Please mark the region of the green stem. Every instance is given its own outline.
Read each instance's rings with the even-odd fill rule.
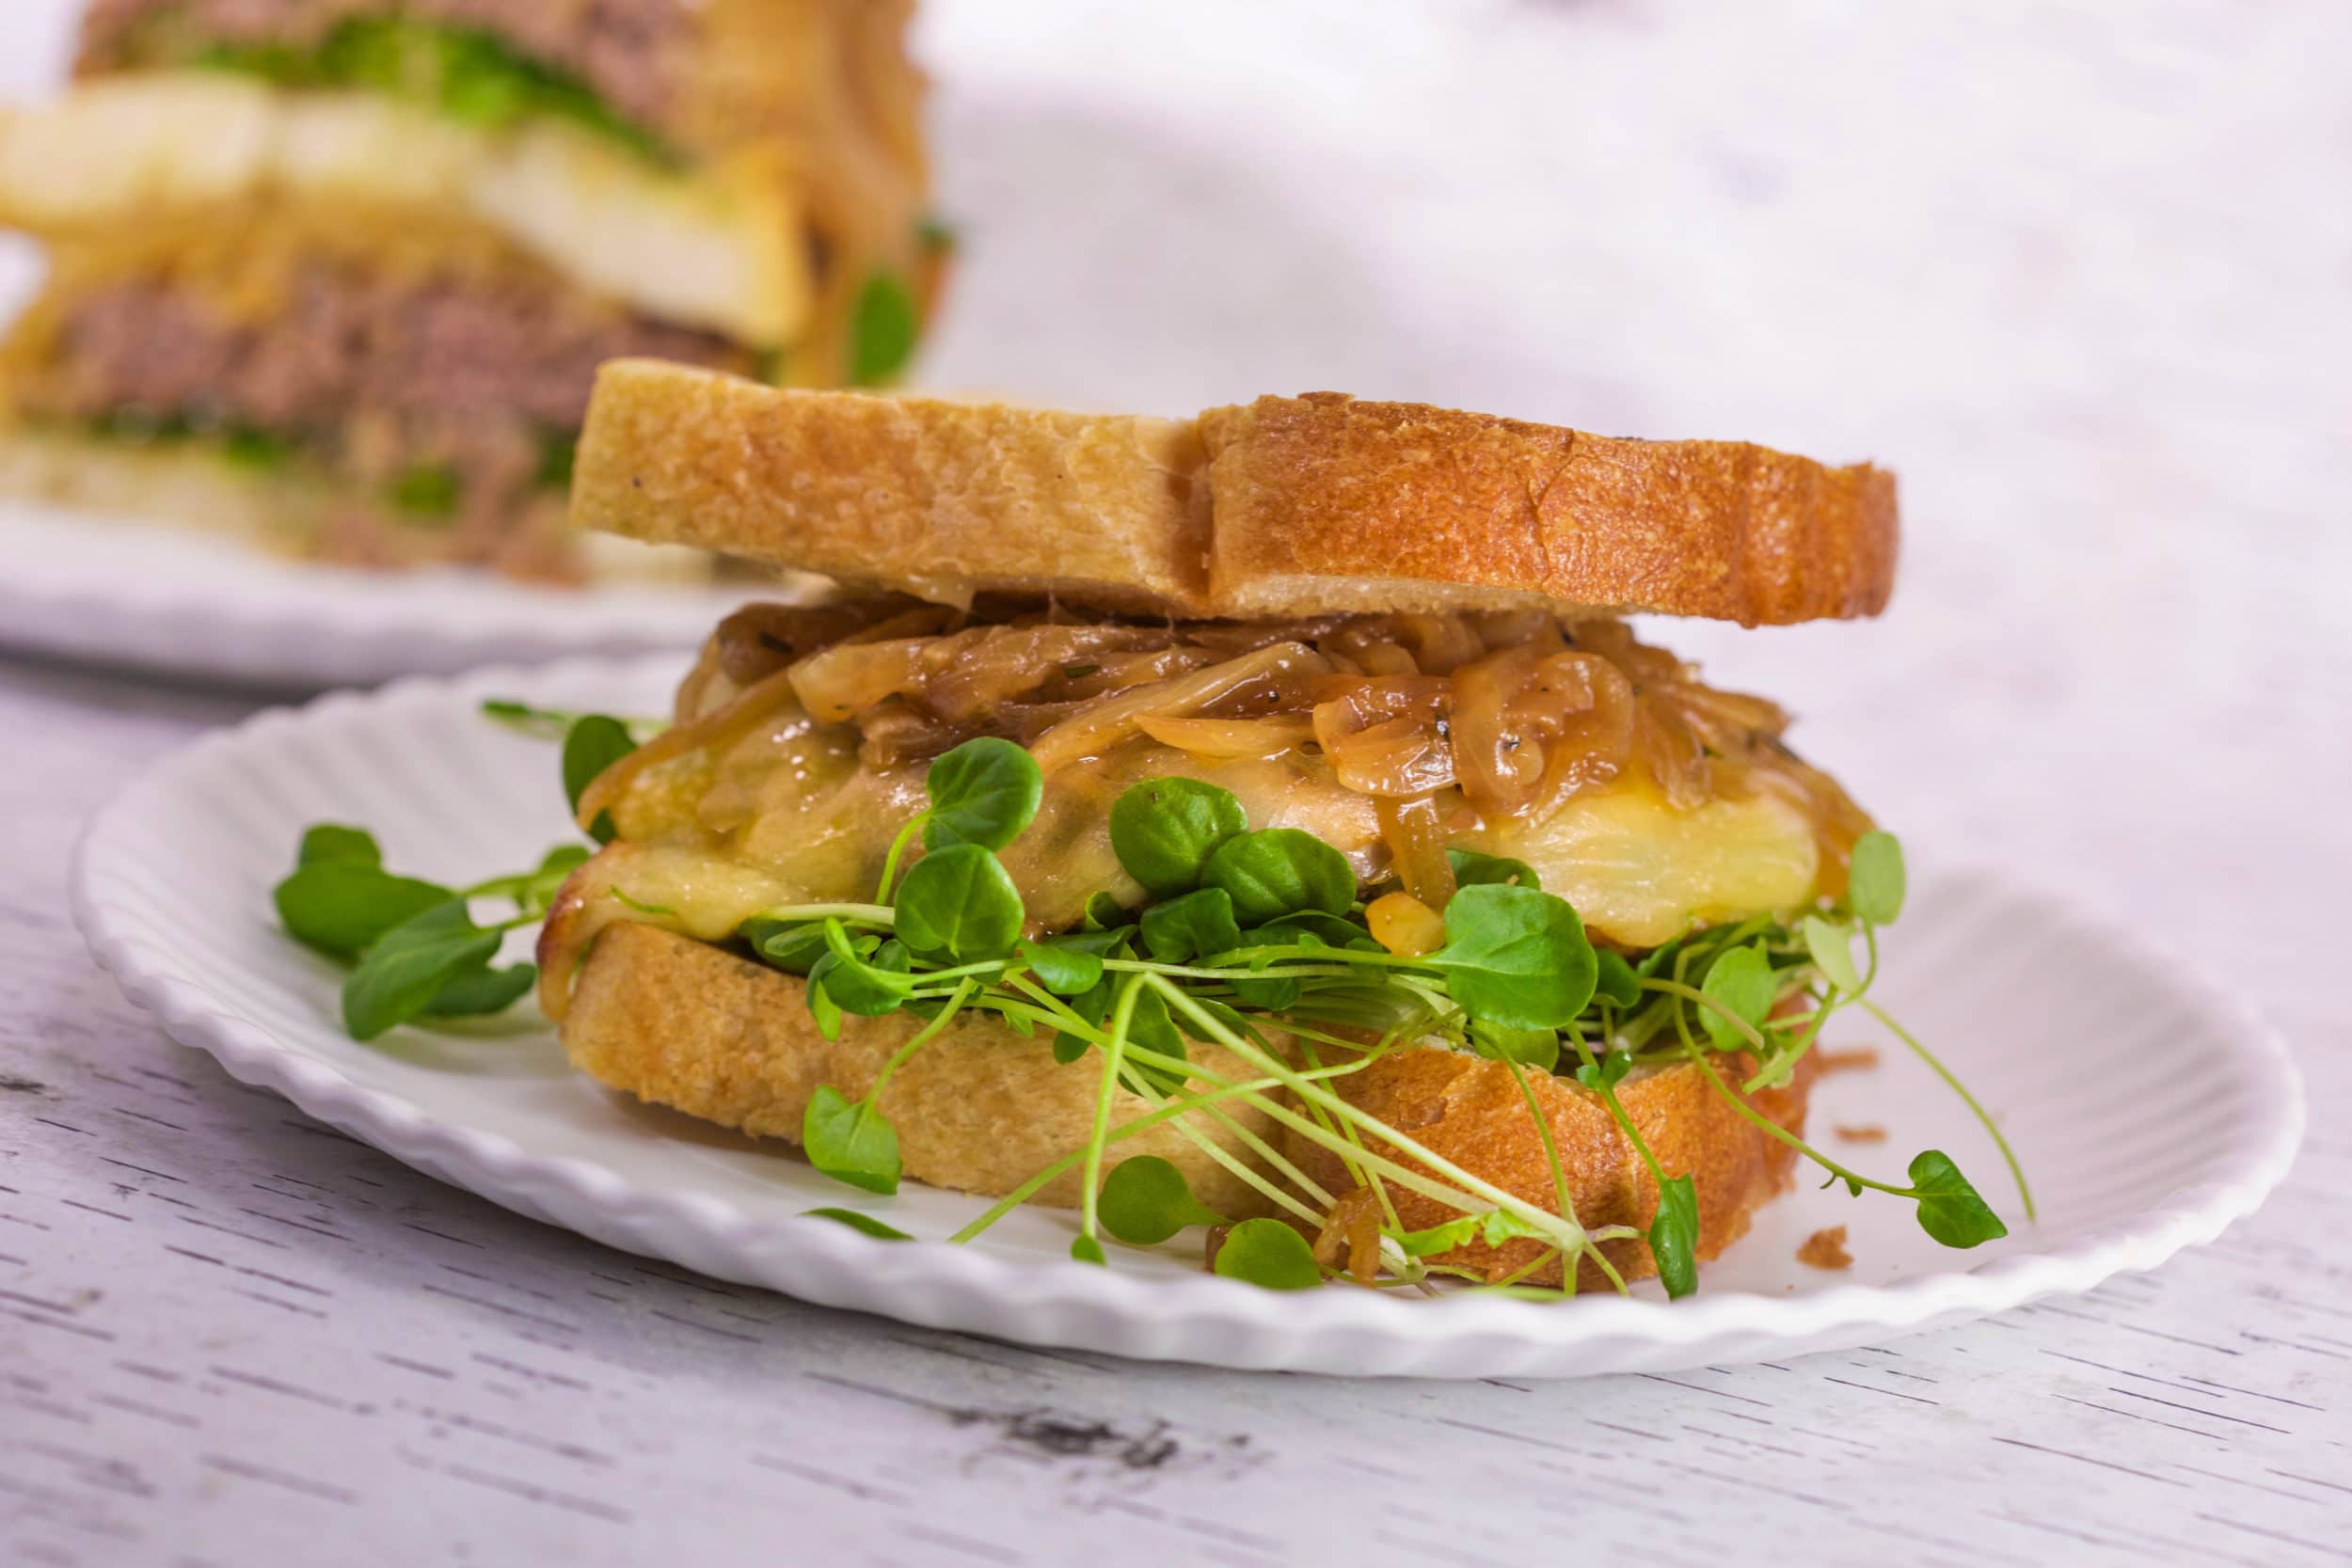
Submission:
[[[2027,1220],[2037,1219],[2035,1205],[2022,1165],[1992,1117],[1949,1069],[1927,1048],[1877,1005],[1865,1001],[1860,1005],[1918,1056],[1962,1099],[1995,1143],[2018,1188]]]
[[[1920,1196],[1915,1187],[1899,1187],[1862,1176],[1832,1160],[1748,1104],[1721,1077],[1706,1060],[1704,1053],[1692,1046],[1688,1058],[1699,1067],[1721,1095],[1743,1117],[1765,1132],[1847,1182],[1916,1200]]]
[[[1521,1065],[1518,1061],[1505,1057],[1504,1061],[1524,1099],[1539,1136],[1554,1183],[1561,1215],[1571,1223],[1576,1223],[1576,1215],[1568,1182],[1549,1127]],[[1577,1257],[1564,1251],[1561,1255],[1563,1261],[1563,1292],[1574,1295]]]
[[[896,835],[887,852],[884,864],[881,874],[876,898],[877,905],[887,904],[900,860],[911,840],[927,820],[930,814],[926,811],[916,814]]]
[[[889,927],[895,926],[895,911],[886,905],[848,902],[826,902],[800,905],[778,906],[757,911],[752,918],[765,918],[784,922],[830,918]]]
[[[973,988],[968,980],[960,984],[944,1009],[888,1058],[866,1096],[867,1102],[878,1104],[883,1088],[900,1066],[918,1050],[939,1035],[960,1009]]]
[[[1091,1132],[1087,1146],[1082,1182],[1081,1221],[1082,1235],[1091,1240],[1096,1237],[1101,1164],[1109,1131],[1110,1111],[1119,1081],[1119,1070],[1142,985],[1136,981],[1123,989],[1115,1006],[1109,1034],[1104,1047],[1104,1060],[1099,1083]]]

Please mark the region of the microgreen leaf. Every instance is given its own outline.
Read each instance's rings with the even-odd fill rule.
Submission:
[[[897,1242],[913,1241],[914,1237],[870,1215],[856,1211],[834,1207],[820,1207],[803,1212],[803,1217],[816,1217],[838,1223],[877,1240]]]
[[[1759,1031],[1772,1007],[1779,983],[1762,942],[1725,950],[1708,966],[1700,992]],[[1720,1048],[1732,1049],[1743,1046],[1747,1038],[1730,1020],[1712,1008],[1701,1008],[1699,1017],[1708,1035]]]
[[[1018,891],[995,856],[980,845],[966,843],[928,853],[904,877],[895,900],[896,930],[908,948],[928,959],[942,956],[959,964],[1008,957],[1020,938],[1025,911]]]
[[[1305,830],[1278,828],[1240,833],[1225,840],[1210,854],[1200,872],[1204,882],[1229,894],[1237,919],[1255,926],[1297,911],[1318,911],[1337,917],[1354,904],[1358,879],[1344,856],[1336,848]]]
[[[501,968],[485,968],[457,974],[443,985],[422,1010],[427,1015],[437,1017],[479,1016],[500,1013],[511,1006],[532,989],[538,974],[534,965],[526,963]]]
[[[1555,1070],[1561,1053],[1561,1035],[1554,1029],[1519,1029],[1496,1025],[1474,1020],[1469,1033],[1469,1042],[1476,1054],[1499,1061],[1514,1062],[1547,1072]]]
[[[603,771],[637,748],[625,723],[605,715],[588,714],[574,721],[565,733],[562,753],[562,771],[566,796],[575,813],[583,793]],[[608,812],[599,814],[589,829],[590,836],[601,844],[610,844],[617,832]]]
[[[1307,937],[1333,948],[1367,947],[1379,951],[1379,944],[1372,939],[1366,927],[1318,909],[1286,914],[1255,927],[1244,940],[1248,943],[1293,944]]]
[[[1144,781],[1122,792],[1108,815],[1112,849],[1126,871],[1154,895],[1168,898],[1200,886],[1210,857],[1220,846],[1247,831],[1247,815],[1238,799],[1222,788],[1194,779],[1168,777]]]
[[[1597,981],[1597,964],[1578,915],[1564,899],[1530,888],[1488,883],[1461,888],[1443,913],[1448,943],[1425,961],[1444,972],[1453,999],[1473,1018],[1507,1029],[1562,1029],[1572,1023],[1589,1003]]]
[[[1690,1295],[1697,1289],[1695,1245],[1698,1233],[1698,1215],[1693,1177],[1686,1172],[1664,1182],[1660,1189],[1660,1201],[1646,1238],[1662,1285],[1671,1300]]]
[[[1088,896],[1084,906],[1082,928],[1089,932],[1116,929],[1136,924],[1134,914],[1119,903],[1116,897],[1106,891],[1097,891]]]
[[[1923,1230],[1945,1246],[1964,1249],[2009,1235],[2006,1226],[1984,1201],[1948,1156],[1938,1150],[1929,1149],[1914,1158],[1908,1169],[1917,1198],[1917,1219]]]
[[[839,1037],[844,1016],[843,1009],[833,1001],[820,977],[812,973],[805,989],[806,1005],[822,1038],[828,1041],[836,1040]]]
[[[983,736],[961,744],[938,757],[927,772],[926,786],[931,803],[924,830],[926,849],[936,851],[961,844],[975,844],[990,850],[1003,850],[1030,825],[1042,800],[1042,775],[1036,762],[1025,748],[1000,737]]]
[[[1247,1006],[1265,1011],[1279,1013],[1295,1006],[1303,994],[1303,987],[1297,978],[1290,976],[1275,976],[1267,978],[1251,978],[1236,977],[1231,982],[1236,998]]]
[[[1540,890],[1540,879],[1534,868],[1521,859],[1493,856],[1463,848],[1449,848],[1447,853],[1457,885],[1514,884],[1533,890]]]
[[[898,1135],[890,1121],[868,1101],[850,1102],[833,1085],[819,1085],[804,1110],[802,1143],[810,1164],[822,1173],[847,1184],[882,1195],[895,1194],[902,1172]]]
[[[1081,1234],[1073,1238],[1069,1253],[1073,1260],[1099,1266],[1107,1266],[1107,1257],[1098,1238],[1088,1234]]]
[[[1597,979],[1596,996],[1622,1009],[1637,1006],[1642,998],[1640,979],[1632,965],[1617,952],[1596,948]]]
[[[1119,1240],[1141,1246],[1163,1243],[1189,1226],[1225,1223],[1223,1217],[1198,1201],[1182,1172],[1171,1163],[1158,1156],[1136,1155],[1121,1162],[1111,1170],[1101,1190],[1097,1208],[1103,1227]]]
[[[1106,980],[1069,1000],[1070,1008],[1087,1022],[1099,1029],[1108,1018],[1113,1000],[1113,988]],[[1053,1045],[1053,1054],[1057,1063],[1065,1065],[1076,1061],[1091,1048],[1094,1041],[1065,1030],[1057,1031]]]
[[[1217,1275],[1277,1290],[1300,1290],[1320,1285],[1322,1275],[1307,1241],[1295,1229],[1278,1219],[1262,1217],[1243,1221],[1231,1229],[1217,1252],[1213,1271]]]
[[[1851,949],[1851,931],[1844,925],[1831,922],[1817,915],[1806,915],[1801,928],[1809,957],[1830,984],[1849,996],[1860,993],[1863,989],[1861,978],[1853,961]]]
[[[1632,1065],[1631,1055],[1624,1052],[1612,1052],[1592,1062],[1580,1065],[1574,1073],[1580,1085],[1597,1093],[1611,1091],[1627,1076]]]
[[[381,866],[382,852],[374,837],[363,829],[331,823],[317,823],[305,832],[297,854],[297,867],[329,863],[344,863]]]
[[[1170,1057],[1189,1060],[1184,1034],[1173,1021],[1164,998],[1156,990],[1146,990],[1137,997],[1128,1035],[1130,1044]],[[1123,1065],[1125,1072],[1160,1095],[1181,1092],[1184,1080],[1173,1070],[1148,1066],[1131,1058]]]
[[[1184,895],[1152,905],[1144,911],[1140,923],[1140,937],[1152,958],[1163,963],[1181,964],[1194,958],[1228,953],[1238,945],[1241,939],[1231,895],[1220,887],[1202,887]]]
[[[498,951],[501,933],[475,927],[463,900],[452,897],[389,929],[368,948],[342,989],[342,1008],[346,1030],[357,1040],[367,1041],[421,1014],[450,982],[484,967]]]
[[[1066,998],[1082,995],[1101,983],[1104,973],[1102,953],[1075,941],[1065,939],[1036,942],[1021,942],[1015,950],[1021,962],[1026,965],[1047,990]]]
[[[905,1004],[914,988],[910,956],[904,944],[894,940],[881,943],[869,956],[857,953],[838,922],[828,921],[824,928],[829,952],[813,965],[809,976],[842,1011],[863,1017],[883,1017]]]
[[[338,958],[354,958],[394,927],[455,896],[453,890],[430,882],[396,876],[359,860],[326,860],[306,864],[277,885],[272,895],[278,916],[291,935],[310,947]]]
[[[1874,830],[1862,835],[1854,844],[1850,861],[1848,903],[1857,916],[1874,925],[1890,926],[1898,920],[1904,902],[1907,881],[1904,860],[1899,841],[1891,834]]]
[[[740,926],[738,934],[754,947],[768,963],[787,973],[807,975],[828,950],[823,924],[817,922],[787,922],[755,917]]]
[[[1464,1214],[1433,1227],[1405,1233],[1396,1238],[1400,1247],[1407,1256],[1419,1258],[1438,1255],[1466,1244],[1479,1237],[1482,1223],[1480,1214]]]
[[[847,381],[850,387],[874,387],[890,381],[912,357],[921,334],[920,311],[914,292],[898,272],[880,267],[867,276],[854,302],[850,324]]]

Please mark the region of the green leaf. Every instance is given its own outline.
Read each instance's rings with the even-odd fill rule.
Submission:
[[[1851,931],[1843,925],[1826,920],[1817,915],[1806,915],[1802,924],[1801,930],[1811,960],[1832,986],[1850,996],[1858,995],[1863,990],[1861,978],[1853,961],[1851,949]]]
[[[342,1006],[346,1030],[357,1039],[368,1042],[396,1025],[420,1016],[453,979],[486,966],[500,947],[501,933],[474,927],[463,900],[452,897],[389,929],[369,946],[342,987]]]
[[[1084,906],[1083,928],[1089,932],[1112,930],[1135,925],[1135,916],[1106,891],[1097,891],[1088,896]]]
[[[1172,1058],[1189,1060],[1184,1037],[1172,1019],[1166,1001],[1156,990],[1146,990],[1139,995],[1133,1012],[1127,1037],[1131,1045]],[[1134,1088],[1164,1095],[1182,1092],[1186,1079],[1175,1070],[1147,1065],[1129,1057],[1123,1066]]]
[[[1089,1024],[1099,1029],[1108,1018],[1113,999],[1113,987],[1106,980],[1068,1001],[1071,1008]],[[1067,1065],[1079,1059],[1093,1046],[1093,1040],[1066,1031],[1057,1031],[1053,1046],[1053,1053],[1057,1064]]]
[[[787,973],[807,976],[829,950],[822,922],[787,922],[756,917],[739,926],[738,934],[756,951],[766,962]]]
[[[532,990],[538,974],[534,964],[526,963],[501,968],[487,968],[458,974],[447,981],[423,1010],[424,1014],[438,1017],[477,1016],[502,1013]]]
[[[877,1240],[897,1242],[913,1241],[914,1237],[870,1215],[856,1211],[834,1207],[820,1207],[803,1212],[803,1217],[817,1217],[838,1223]]]
[[[1317,943],[1343,950],[1357,946],[1384,951],[1370,935],[1367,927],[1346,918],[1317,910],[1295,911],[1264,923],[1245,935],[1244,943],[1252,946],[1263,944],[1295,945],[1309,938],[1309,944]]]
[[[568,802],[576,813],[582,794],[601,773],[637,748],[626,725],[610,716],[592,714],[577,719],[566,730],[562,752],[562,774]],[[599,813],[588,831],[598,843],[610,844],[616,833],[609,813]]]
[[[444,519],[455,515],[463,496],[463,480],[455,467],[439,464],[416,464],[404,470],[394,479],[386,494],[394,506],[415,518]]]
[[[363,829],[330,823],[317,823],[306,830],[298,849],[297,867],[329,863],[345,863],[381,866],[383,857],[380,847],[373,835]]]
[[[1238,945],[1241,938],[1231,896],[1221,888],[1206,887],[1145,909],[1139,925],[1144,948],[1160,963],[1182,964],[1192,958],[1227,953]]]
[[[1534,889],[1502,884],[1473,884],[1459,890],[1444,911],[1447,944],[1425,960],[1444,973],[1453,1000],[1474,1019],[1507,1029],[1563,1029],[1571,1024],[1590,1002],[1597,978],[1597,961],[1576,911],[1565,900]]]
[[[1073,1260],[1099,1266],[1107,1266],[1107,1258],[1098,1239],[1092,1235],[1081,1234],[1073,1239],[1070,1250],[1070,1255]]]
[[[396,876],[364,862],[326,860],[304,865],[276,886],[272,896],[279,918],[290,934],[309,946],[337,958],[353,959],[388,932],[433,908],[455,897],[454,891],[430,882]]]
[[[1648,1231],[1648,1242],[1661,1283],[1671,1300],[1692,1295],[1697,1285],[1694,1248],[1698,1231],[1698,1215],[1693,1177],[1687,1173],[1669,1179],[1661,1189],[1659,1205]]]
[[[1230,895],[1237,920],[1254,927],[1294,912],[1313,911],[1335,916],[1344,913],[1354,903],[1358,882],[1353,869],[1339,850],[1304,830],[1278,828],[1240,833],[1223,841],[1210,855],[1201,870],[1204,882]]]
[[[1173,897],[1200,886],[1209,858],[1220,846],[1247,831],[1247,815],[1238,799],[1222,788],[1193,779],[1165,776],[1130,786],[1113,804],[1108,819],[1112,850],[1128,873],[1156,897]]]
[[[1522,860],[1492,856],[1468,849],[1451,848],[1446,851],[1458,886],[1491,884],[1514,884],[1533,890],[1540,890],[1540,879],[1534,868]]]
[[[1037,942],[1021,942],[1015,951],[1021,962],[1026,965],[1045,990],[1063,998],[1080,996],[1101,984],[1104,973],[1102,954],[1067,938]]]
[[[1232,983],[1236,999],[1246,1006],[1264,1011],[1279,1013],[1294,1006],[1304,993],[1300,980],[1291,976],[1276,976],[1269,978],[1234,978]]]
[[[1630,1053],[1624,1052],[1611,1052],[1599,1057],[1597,1062],[1581,1064],[1576,1070],[1575,1077],[1580,1085],[1597,1093],[1610,1093],[1627,1076],[1633,1065]]]
[[[1042,800],[1042,771],[1025,749],[1007,739],[985,736],[963,743],[936,758],[927,773],[926,788],[931,801],[923,834],[926,848],[934,851],[961,844],[975,844],[997,851],[1010,845],[1035,817]]]
[[[848,383],[852,387],[872,387],[887,383],[906,366],[916,347],[922,328],[917,302],[905,279],[893,270],[882,267],[868,276],[854,304],[850,326]]]
[[[1431,1227],[1404,1233],[1396,1239],[1401,1249],[1408,1256],[1419,1258],[1435,1256],[1467,1244],[1480,1237],[1483,1215],[1464,1214]]]
[[[1849,875],[1848,904],[1858,917],[1874,925],[1888,926],[1897,922],[1905,899],[1907,880],[1904,859],[1899,841],[1891,834],[1876,830],[1861,835],[1852,848]]]
[[[896,1193],[902,1171],[898,1135],[890,1121],[866,1100],[851,1103],[833,1085],[819,1085],[804,1111],[802,1143],[810,1164],[820,1172],[849,1185],[883,1196]]]
[[[1933,1239],[1946,1246],[1965,1249],[2009,1235],[2007,1227],[1983,1200],[1947,1155],[1931,1148],[1915,1157],[1908,1169],[1916,1196],[1919,1226]]]
[[[1621,1009],[1638,1006],[1643,996],[1639,976],[1631,964],[1620,955],[1611,950],[1596,949],[1597,976],[1596,996]]]
[[[828,1041],[836,1040],[839,1037],[844,1016],[843,1009],[833,1001],[820,977],[812,973],[805,990],[807,1006],[822,1038]]]
[[[1021,934],[1025,908],[1011,879],[992,852],[977,844],[961,844],[926,854],[902,879],[895,901],[897,934],[913,952],[927,958],[944,958],[958,964],[1009,957]]]
[[[1098,1211],[1103,1227],[1119,1240],[1136,1245],[1153,1245],[1163,1243],[1190,1226],[1222,1224],[1225,1218],[1198,1201],[1182,1172],[1171,1163],[1158,1156],[1139,1155],[1125,1159],[1113,1167],[1099,1193]]]
[[[1242,1221],[1231,1229],[1216,1256],[1215,1274],[1276,1290],[1301,1290],[1320,1285],[1323,1276],[1306,1240],[1295,1230],[1279,1220],[1263,1217]]]
[[[1555,1029],[1514,1029],[1473,1020],[1468,1037],[1474,1053],[1493,1060],[1514,1062],[1549,1073],[1556,1069],[1561,1052],[1561,1037]]]
[[[863,1017],[883,1017],[905,1005],[914,989],[910,956],[903,943],[894,941],[883,942],[868,958],[855,951],[838,922],[828,921],[825,933],[830,951],[811,967],[811,983],[821,985],[830,1001],[844,1012]]]
[[[1759,1031],[1769,1015],[1780,985],[1762,942],[1724,951],[1710,964],[1700,988],[1701,993]],[[1708,1037],[1719,1048],[1735,1049],[1746,1046],[1746,1037],[1737,1026],[1714,1008],[1700,1008],[1700,1019]]]

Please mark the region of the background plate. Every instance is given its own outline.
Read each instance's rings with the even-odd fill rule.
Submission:
[[[75,912],[96,957],[174,1037],[411,1164],[522,1212],[715,1275],[922,1323],[1140,1356],[1326,1372],[1480,1376],[1660,1370],[1846,1346],[2017,1305],[2160,1262],[2252,1210],[2287,1169],[2303,1127],[2302,1089],[2280,1043],[2256,1021],[2163,956],[2042,895],[1983,873],[1923,874],[1888,948],[1883,1001],[1941,1051],[2003,1120],[2036,1185],[2042,1223],[2026,1226],[1989,1141],[1923,1069],[1895,1048],[1876,1069],[1828,1078],[1814,1099],[1815,1135],[1867,1170],[1895,1173],[1923,1146],[1947,1149],[2013,1226],[2010,1239],[1962,1255],[1927,1242],[1903,1205],[1809,1186],[1764,1210],[1750,1236],[1703,1271],[1699,1296],[1669,1307],[1654,1291],[1552,1305],[1469,1297],[1423,1302],[1339,1288],[1284,1296],[1202,1275],[1195,1249],[1116,1253],[1110,1270],[1069,1263],[1067,1216],[1025,1210],[970,1247],[877,1243],[799,1212],[818,1203],[869,1207],[917,1236],[948,1234],[978,1200],[918,1187],[875,1201],[818,1177],[788,1152],[620,1100],[567,1069],[549,1030],[533,1016],[462,1036],[401,1031],[372,1048],[351,1042],[336,1024],[336,972],[278,933],[266,899],[306,822],[326,817],[371,826],[398,869],[461,881],[527,863],[567,832],[552,747],[493,727],[474,711],[485,694],[645,713],[663,709],[680,661],[656,657],[402,683],[367,696],[339,695],[207,738],[135,783],[92,822],[74,878]],[[1793,1260],[1808,1232],[1848,1225],[1854,1267],[1822,1274]],[[1836,1145],[1831,1128],[1884,1125],[1884,1146]],[[1866,1043],[1845,1027],[1829,1045]]]
[[[762,590],[757,584],[721,588],[658,583],[565,591],[453,570],[392,573],[340,568],[272,557],[235,540],[172,526],[71,513],[7,498],[0,500],[0,644],[26,651],[155,671],[174,676],[306,690],[339,685],[373,685],[403,673],[448,673],[490,663],[543,661],[565,656],[693,648],[721,616]]]

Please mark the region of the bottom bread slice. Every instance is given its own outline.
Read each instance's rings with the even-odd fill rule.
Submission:
[[[830,1085],[853,1101],[866,1094],[886,1059],[922,1025],[909,1015],[844,1019],[839,1039],[824,1040],[807,1008],[804,980],[712,946],[637,923],[621,923],[599,933],[579,972],[561,1037],[575,1067],[644,1101],[757,1135],[799,1142],[805,1107],[818,1086]],[[1101,1056],[1058,1064],[1046,1032],[1025,1038],[987,1016],[964,1015],[906,1062],[884,1088],[879,1106],[898,1131],[905,1176],[930,1185],[989,1196],[1005,1194],[1088,1141],[1095,1112]],[[1139,1154],[1158,1155],[1182,1169],[1203,1204],[1235,1219],[1265,1213],[1271,1204],[1171,1124],[1161,1123],[1110,1145],[1105,1166]],[[1237,1083],[1253,1074],[1224,1051],[1195,1042],[1189,1056],[1206,1071]],[[1081,1199],[1079,1172],[1056,1177],[1031,1201],[1072,1208]],[[1279,1131],[1264,1114],[1235,1103],[1225,1108],[1235,1122],[1269,1142]],[[1150,1113],[1153,1102],[1120,1088],[1111,1105],[1114,1127]],[[1194,1128],[1262,1171],[1263,1167],[1210,1118],[1193,1112]]]
[[[858,1099],[921,1022],[905,1016],[845,1019],[837,1040],[824,1040],[807,1008],[804,980],[646,924],[619,923],[599,934],[580,969],[561,1035],[569,1057],[583,1072],[642,1100],[756,1135],[798,1142],[806,1105],[819,1085]],[[1047,1034],[1025,1038],[988,1017],[958,1019],[897,1071],[880,1101],[898,1134],[905,1175],[930,1185],[996,1196],[1086,1143],[1095,1110],[1100,1057],[1056,1063]],[[1454,1051],[1406,1049],[1333,1082],[1348,1101],[1433,1153],[1538,1206],[1557,1207],[1550,1166],[1525,1097],[1505,1065]],[[1699,1206],[1698,1257],[1710,1259],[1745,1232],[1756,1209],[1788,1185],[1794,1152],[1743,1117],[1688,1063],[1633,1073],[1618,1090],[1628,1114],[1669,1175],[1693,1174]],[[1582,1225],[1647,1227],[1657,1202],[1657,1185],[1597,1097],[1566,1080],[1529,1073]],[[1177,1164],[1204,1204],[1236,1220],[1270,1212],[1271,1203],[1171,1125],[1162,1123],[1112,1145],[1106,1164],[1151,1153]],[[1226,1113],[1260,1138],[1285,1143],[1288,1157],[1331,1194],[1353,1185],[1339,1158],[1256,1110],[1232,1103]],[[1437,1259],[1499,1279],[1538,1257],[1538,1242],[1458,1247]],[[1773,1123],[1801,1133],[1813,1073],[1806,1067],[1787,1088],[1758,1093],[1748,1101]],[[1406,1229],[1433,1227],[1458,1212],[1391,1183],[1389,1193]],[[1656,1272],[1645,1243],[1626,1239],[1603,1244],[1608,1259],[1629,1279]],[[1220,1078],[1239,1082],[1254,1075],[1229,1053],[1195,1042],[1191,1059]],[[1079,1173],[1072,1169],[1044,1186],[1032,1201],[1064,1208],[1079,1202]],[[1194,1113],[1195,1129],[1263,1175],[1265,1166],[1216,1123]],[[1114,1126],[1150,1113],[1152,1101],[1122,1089],[1113,1096]],[[1749,1057],[1722,1056],[1717,1069],[1733,1085],[1754,1069]],[[1522,1278],[1555,1285],[1562,1275],[1556,1260]],[[1589,1261],[1580,1273],[1580,1289],[1608,1283]]]

